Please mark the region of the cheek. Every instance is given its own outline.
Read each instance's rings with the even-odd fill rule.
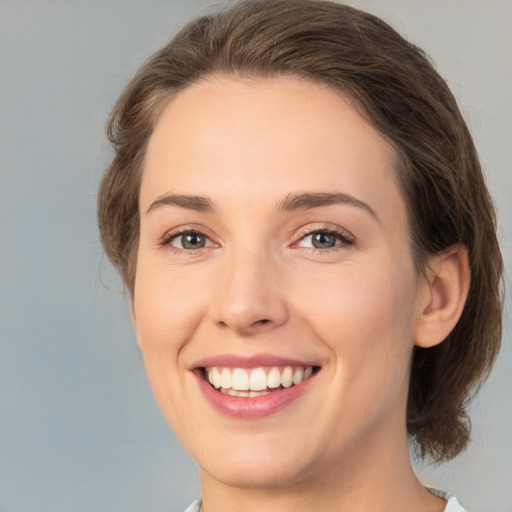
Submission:
[[[379,380],[393,379],[397,376],[406,374],[413,345],[412,331],[415,297],[415,280],[413,268],[406,262],[387,263],[383,261],[377,267],[355,268],[332,273],[327,286],[312,294],[310,289],[303,289],[298,303],[308,304],[303,310],[310,324],[318,336],[334,353],[339,372],[345,379],[371,376],[367,381],[379,387]]]
[[[156,399],[170,422],[179,414],[175,409],[180,397],[175,395],[179,393],[181,379],[187,370],[182,360],[183,349],[196,329],[204,312],[201,305],[205,302],[201,296],[198,283],[190,283],[190,279],[180,279],[179,274],[173,273],[173,279],[169,278],[169,272],[154,270],[154,265],[147,263],[144,257],[140,257],[138,266],[133,303],[133,320],[148,379]]]
[[[148,264],[144,257],[140,257],[137,272],[133,302],[133,320],[139,346],[141,351],[148,380],[156,400],[170,424],[179,428],[180,422],[176,421],[184,412],[180,410],[181,404],[181,381],[186,370],[181,357],[182,351],[196,326],[199,307],[197,299],[191,293],[186,293],[179,281],[169,279],[164,272],[154,271],[154,265]]]
[[[134,323],[142,351],[164,350],[170,352],[177,353],[186,342],[195,328],[204,312],[204,305],[208,302],[202,277],[191,274],[183,275],[178,272],[170,272],[163,269],[158,272],[141,257],[139,263],[135,285],[134,302]]]

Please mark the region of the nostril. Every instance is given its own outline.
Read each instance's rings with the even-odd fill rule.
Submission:
[[[254,326],[261,325],[265,325],[271,322],[271,320],[269,319],[262,319],[253,323]]]

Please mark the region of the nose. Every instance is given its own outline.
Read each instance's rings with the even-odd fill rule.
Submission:
[[[288,318],[288,311],[284,295],[285,290],[279,285],[278,271],[270,256],[263,253],[258,255],[243,253],[224,262],[226,268],[219,275],[220,286],[211,306],[213,321],[222,328],[230,329],[240,336],[248,337],[277,327],[285,323]]]

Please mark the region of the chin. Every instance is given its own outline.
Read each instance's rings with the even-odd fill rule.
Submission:
[[[209,453],[209,457],[203,457],[193,454],[201,469],[207,473],[216,480],[232,487],[260,489],[282,488],[292,486],[301,482],[307,475],[313,466],[314,456],[308,456],[304,448],[298,449],[296,444],[284,450],[281,442],[279,447],[272,443],[255,442],[251,447],[246,445],[242,448],[234,446],[224,448],[217,454]]]
[[[256,489],[275,489],[293,486],[301,481],[307,471],[293,463],[287,464],[286,462],[276,463],[275,456],[272,460],[260,461],[247,461],[223,462],[219,464],[205,464],[209,468],[203,467],[214,479],[232,487]]]

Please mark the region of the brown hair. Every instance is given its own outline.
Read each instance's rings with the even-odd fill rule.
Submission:
[[[202,17],[190,23],[142,67],[119,98],[108,123],[108,136],[115,150],[115,156],[104,177],[99,191],[98,211],[101,240],[107,255],[120,273],[129,291],[133,294],[139,231],[138,195],[146,146],[162,108],[170,98],[194,82],[214,74],[268,77],[286,75],[301,77],[326,85],[352,99],[359,110],[393,145],[397,154],[397,176],[408,208],[412,249],[417,270],[421,272],[428,256],[462,243],[468,250],[472,285],[459,323],[443,343],[430,349],[414,348],[407,414],[408,431],[419,454],[439,461],[452,458],[465,447],[469,439],[470,426],[465,408],[473,393],[489,373],[500,346],[502,297],[501,283],[502,260],[497,240],[495,214],[471,136],[451,92],[422,51],[402,38],[395,30],[374,16],[347,6],[320,0],[249,0],[236,3],[226,11]]]

